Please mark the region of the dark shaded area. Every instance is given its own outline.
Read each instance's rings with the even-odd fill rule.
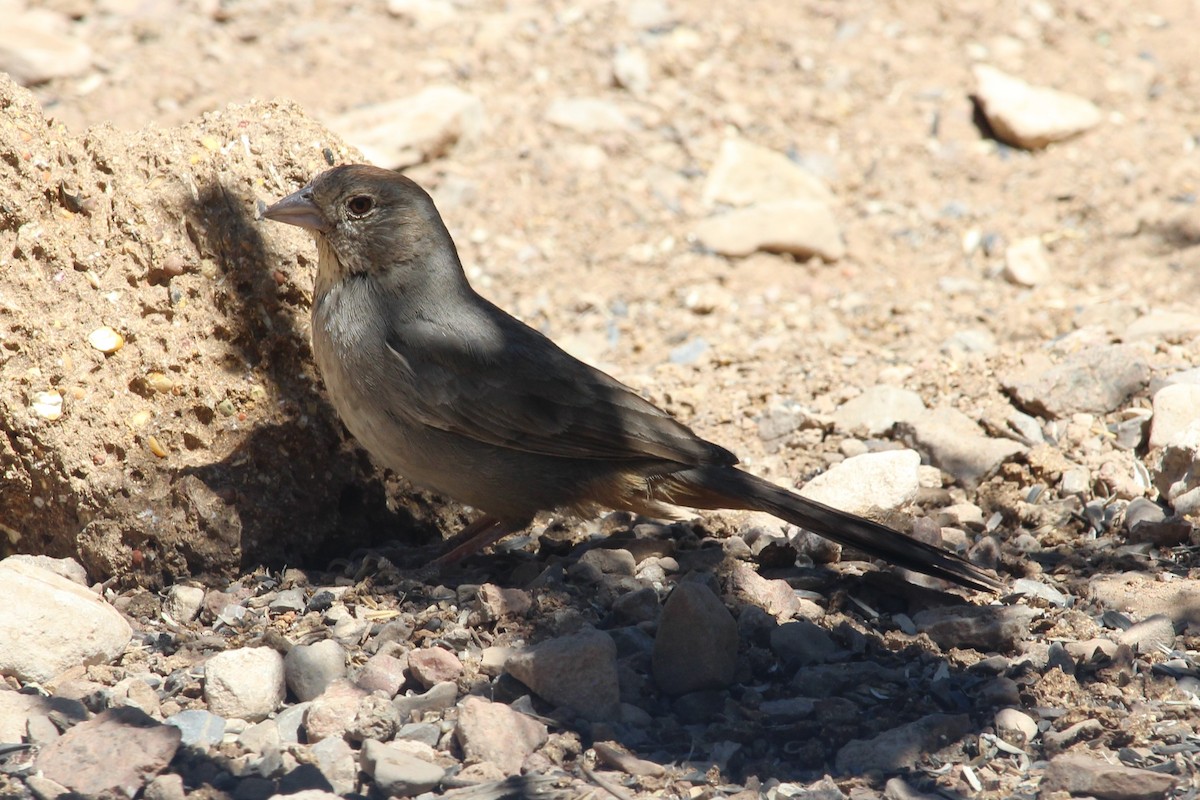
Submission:
[[[985,113],[981,102],[977,95],[971,94],[969,98],[972,107],[971,118],[972,123],[977,129],[982,137],[996,142],[1003,147],[1009,147],[1009,145],[1001,140],[996,133]]]
[[[280,312],[282,304],[305,305],[303,293],[293,285],[280,292],[274,270],[291,259],[270,250],[240,191],[216,181],[201,188],[198,197],[185,208],[187,231],[200,254],[218,263],[230,290],[217,297],[222,318],[235,321],[238,327],[223,332],[248,366],[265,374],[273,382],[284,420],[249,430],[238,449],[220,462],[182,470],[172,484],[170,503],[208,534],[209,540],[235,546],[243,570],[257,565],[319,567],[360,547],[397,540],[407,541],[436,536],[441,505],[427,495],[386,483],[365,453],[348,436],[315,380],[307,334],[291,325],[293,315]],[[181,553],[189,573],[204,565],[211,554],[193,551]]]
[[[913,615],[924,609],[965,604],[961,596],[919,586],[888,570],[852,575],[827,566],[794,566],[760,571],[766,578],[785,580],[798,590],[830,598],[828,610],[848,618],[828,631],[839,652],[815,663],[787,662],[771,648],[772,633],[781,623],[756,605],[736,599],[727,585],[717,592],[735,610],[739,631],[739,672],[733,687],[672,696],[655,685],[652,668],[653,635],[610,614],[593,622],[617,641],[622,700],[651,715],[649,727],[623,723],[593,725],[533,696],[535,710],[578,734],[585,749],[606,738],[620,743],[639,757],[667,766],[709,762],[709,748],[720,743],[731,746],[721,776],[747,786],[773,779],[809,784],[827,774],[875,776],[879,767],[851,768],[838,753],[858,739],[871,751],[869,740],[885,732],[935,716],[929,723],[930,741],[913,743],[924,755],[921,768],[973,758],[979,740],[966,731],[989,731],[995,711],[1007,705],[1034,705],[1034,696],[1020,696],[1039,677],[1032,673],[1009,684],[1009,675],[992,664],[964,670],[916,641],[898,649],[886,636],[897,614]],[[569,549],[544,536],[538,556],[524,550],[472,558],[438,576],[439,583],[450,589],[487,583],[519,587],[561,564],[567,576],[552,584],[562,605],[586,617],[634,587],[626,578],[606,574],[595,583],[569,567],[589,548],[623,548],[636,552],[650,542],[627,528]],[[704,530],[692,523],[671,525],[672,555],[689,579],[723,586],[730,561],[713,539],[701,539]],[[531,691],[511,676],[504,674],[472,692],[509,704]],[[919,768],[896,762],[882,771],[903,777],[914,787],[935,791],[935,781]],[[795,717],[772,707],[774,701],[813,699],[812,713]],[[435,601],[430,587],[406,587],[406,602],[417,608]],[[531,618],[535,641],[560,635],[551,619]],[[1017,665],[1008,670],[1015,676],[1023,667]],[[864,607],[879,616],[866,617]]]
[[[1200,245],[1200,221],[1189,217],[1182,217],[1169,220],[1159,221],[1142,224],[1138,231],[1139,235],[1147,235],[1157,240],[1167,251],[1182,251]]]

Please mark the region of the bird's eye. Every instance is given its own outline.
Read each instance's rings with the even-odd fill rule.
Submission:
[[[374,208],[375,202],[370,196],[361,195],[352,197],[347,201],[346,206],[351,215],[358,217],[364,216]]]

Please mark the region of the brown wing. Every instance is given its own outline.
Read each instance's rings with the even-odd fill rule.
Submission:
[[[497,446],[555,457],[617,461],[663,460],[690,466],[737,463],[734,453],[705,440],[612,377],[572,357],[544,336],[489,304],[487,316],[457,322],[453,337],[434,324],[408,323],[388,336],[389,354],[396,359],[396,369],[407,370],[418,395],[411,408],[397,410],[427,425]]]

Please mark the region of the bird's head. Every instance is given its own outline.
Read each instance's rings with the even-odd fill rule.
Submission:
[[[338,271],[347,275],[389,275],[398,279],[428,278],[429,271],[461,273],[454,245],[430,196],[412,180],[396,172],[366,165],[343,165],[328,170],[315,177],[309,184],[265,209],[261,217],[306,228],[336,256]]]

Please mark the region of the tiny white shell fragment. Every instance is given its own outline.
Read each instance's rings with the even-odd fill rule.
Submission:
[[[107,355],[113,354],[123,347],[125,341],[122,335],[110,327],[105,326],[93,330],[88,336],[88,342],[94,348]]]
[[[32,394],[30,408],[40,418],[53,421],[59,419],[62,415],[63,398],[59,392],[54,390],[36,392]]]

